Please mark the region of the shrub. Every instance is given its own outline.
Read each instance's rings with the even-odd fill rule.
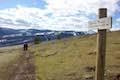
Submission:
[[[35,36],[34,40],[34,44],[39,44],[40,43],[40,39],[38,35],[36,36]]]

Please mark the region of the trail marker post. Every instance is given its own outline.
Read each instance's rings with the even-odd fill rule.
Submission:
[[[98,29],[97,40],[97,54],[96,58],[97,56],[96,63],[96,69],[95,80],[106,80],[104,79],[105,69],[105,63],[106,49],[106,32],[108,28],[109,30],[112,26],[112,18],[111,17],[107,17],[107,8],[101,8],[100,7],[99,12],[98,16],[99,14],[99,19],[95,21],[89,21],[88,24],[90,28],[94,28]]]
[[[106,29],[100,29],[98,30],[97,41],[97,57],[96,70],[96,75],[95,80],[104,80],[105,66],[105,58],[106,54],[105,56],[106,50]],[[99,10],[99,18],[102,18],[107,17],[107,9],[106,8],[102,8],[100,9]]]

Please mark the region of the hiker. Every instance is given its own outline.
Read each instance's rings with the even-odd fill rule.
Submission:
[[[27,51],[28,49],[28,43],[24,43],[24,51]]]

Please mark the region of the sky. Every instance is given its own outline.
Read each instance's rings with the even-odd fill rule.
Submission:
[[[98,17],[98,9],[101,8],[107,8],[108,12],[108,16],[111,16],[113,20],[112,28],[114,30],[120,29],[120,0],[0,0],[0,27],[18,29],[30,29],[32,28],[37,29],[41,29],[60,30],[67,30],[84,31],[89,30],[88,21],[96,20]]]

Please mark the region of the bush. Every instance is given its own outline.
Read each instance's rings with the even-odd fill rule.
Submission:
[[[34,44],[39,44],[40,43],[40,39],[39,36],[36,36],[34,39]]]

